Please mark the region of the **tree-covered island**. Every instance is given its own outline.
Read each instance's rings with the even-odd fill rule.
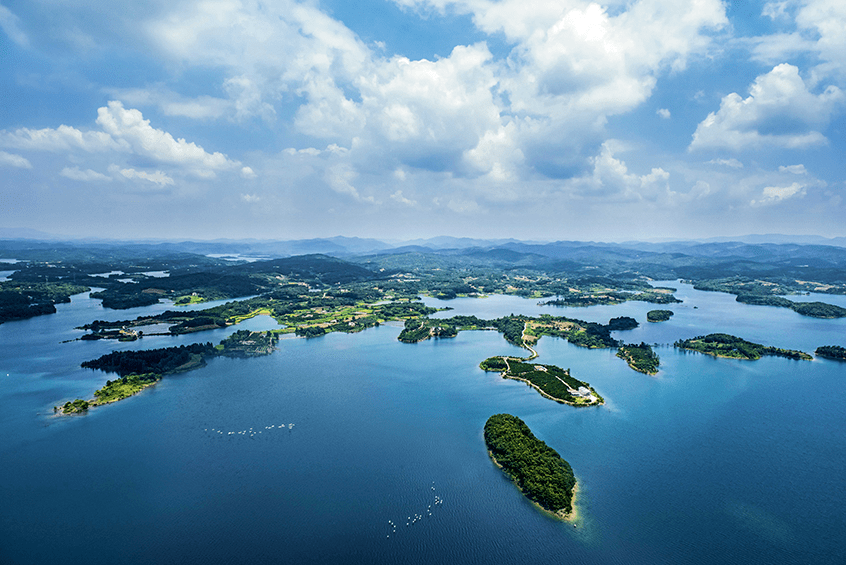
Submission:
[[[205,365],[207,359],[217,356],[240,357],[250,357],[271,354],[279,336],[273,332],[253,332],[246,330],[239,330],[214,347],[211,343],[202,343],[149,350],[131,351],[116,351],[82,363],[82,367],[117,373],[119,379],[107,380],[104,386],[94,392],[94,398],[89,400],[78,399],[67,402],[61,406],[54,406],[54,412],[60,414],[70,414],[83,412],[91,408],[125,399],[156,383],[166,375],[185,372]]]
[[[650,310],[647,314],[647,321],[652,323],[656,323],[660,322],[667,321],[674,315],[674,312],[670,310]]]
[[[756,360],[764,356],[775,356],[798,360],[811,360],[812,356],[804,352],[767,346],[747,341],[738,337],[722,333],[716,333],[703,336],[698,336],[691,339],[679,340],[673,345],[678,348],[703,353],[717,357],[752,360]]]
[[[835,360],[846,361],[846,348],[839,346],[821,346],[816,349],[815,353],[817,356]]]
[[[576,480],[570,464],[544,442],[536,437],[521,419],[509,414],[498,414],[490,417],[484,427],[484,438],[491,459],[508,474],[524,495],[544,510],[560,518],[572,520],[575,516],[573,500],[576,486]]]
[[[649,344],[642,342],[639,344],[624,344],[620,346],[616,355],[621,358],[627,361],[629,367],[639,372],[651,375],[657,374],[660,361],[658,356]]]
[[[554,365],[545,365],[528,363],[521,359],[500,356],[488,358],[480,363],[480,368],[489,372],[499,372],[503,378],[515,379],[524,382],[536,390],[543,396],[557,402],[579,407],[594,406],[604,404],[604,399],[587,383],[571,377],[570,372]]]

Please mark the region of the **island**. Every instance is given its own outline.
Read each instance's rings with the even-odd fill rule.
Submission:
[[[488,419],[484,427],[484,438],[490,457],[514,482],[524,495],[543,510],[559,518],[572,521],[576,518],[574,500],[576,488],[576,480],[570,464],[544,442],[535,437],[527,425],[518,417],[508,414],[495,414]]]
[[[674,344],[677,348],[694,351],[718,357],[751,360],[756,360],[764,356],[774,356],[797,360],[811,360],[813,356],[801,351],[784,349],[753,343],[732,335],[721,333],[716,333],[703,336],[698,336],[691,339],[679,340]]]
[[[241,330],[234,333],[215,347],[210,343],[202,343],[149,350],[129,351],[115,351],[93,360],[82,362],[81,367],[117,373],[120,378],[113,380],[107,380],[104,386],[94,392],[94,398],[89,400],[77,399],[60,406],[54,406],[54,413],[64,415],[82,413],[91,408],[123,400],[160,381],[165,375],[185,372],[205,365],[207,359],[217,356],[240,357],[250,357],[271,354],[279,336],[273,332],[252,332],[248,330]]]
[[[658,356],[649,344],[642,342],[639,345],[635,344],[624,344],[620,346],[616,355],[621,358],[626,360],[629,366],[636,371],[651,375],[657,374],[660,361]]]
[[[835,360],[846,361],[846,348],[838,346],[821,346],[816,349],[815,353],[817,356]]]
[[[542,396],[560,403],[581,407],[594,406],[604,404],[604,400],[588,383],[580,381],[570,376],[569,369],[565,370],[553,365],[546,365],[526,363],[524,359],[519,359],[511,357],[492,357],[480,362],[480,368],[489,372],[499,372],[503,378],[515,379],[524,382],[539,392]]]
[[[660,322],[667,321],[674,315],[674,312],[670,310],[652,310],[647,313],[647,321],[652,323],[656,323]]]

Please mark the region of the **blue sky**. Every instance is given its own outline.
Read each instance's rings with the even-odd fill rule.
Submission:
[[[846,4],[840,0],[798,0],[724,3],[716,0],[558,1],[425,0],[345,1],[155,0],[145,3],[116,0],[0,0],[0,227],[36,229],[71,236],[194,238],[293,238],[341,235],[399,239],[440,235],[619,241],[770,233],[846,236]]]

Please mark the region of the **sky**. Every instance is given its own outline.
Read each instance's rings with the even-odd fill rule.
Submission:
[[[71,237],[212,239],[221,238],[293,239],[342,235],[396,240],[435,236],[602,241],[726,236],[764,233],[846,237],[846,2],[835,0],[733,1],[704,0],[556,1],[492,0],[272,0],[0,0],[0,228],[29,228]]]

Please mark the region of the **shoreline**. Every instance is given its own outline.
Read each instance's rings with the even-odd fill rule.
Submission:
[[[517,484],[513,478],[496,459],[489,448],[487,452],[492,462],[506,474],[514,485],[529,502],[544,513],[554,518],[564,522],[571,523],[576,527],[576,523],[579,518],[579,514],[577,504],[578,482],[577,480],[571,491],[571,508],[570,512],[563,512],[563,510],[553,511],[544,507],[537,502],[528,498],[524,491]]]

